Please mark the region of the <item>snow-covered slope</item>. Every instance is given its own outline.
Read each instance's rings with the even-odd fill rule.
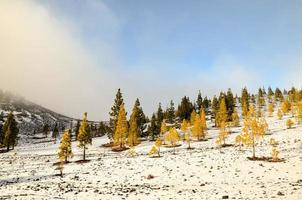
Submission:
[[[270,156],[271,150],[269,143],[270,138],[274,138],[279,141],[280,158],[285,158],[284,162],[251,161],[246,158],[252,154],[251,148],[228,147],[220,149],[215,143],[215,139],[218,133],[217,129],[211,127],[209,122],[208,140],[201,142],[194,141],[191,145],[194,149],[189,151],[185,143],[176,149],[176,155],[172,154],[173,149],[162,147],[162,158],[151,158],[148,154],[153,142],[144,141],[135,148],[138,155],[134,157],[130,157],[127,152],[115,153],[108,149],[100,146],[108,141],[106,137],[94,138],[93,143],[87,151],[90,162],[80,164],[75,162],[81,159],[82,150],[77,148],[77,144],[73,142],[73,150],[74,156],[69,164],[65,165],[63,178],[56,176],[57,172],[53,163],[58,162],[57,149],[59,144],[45,143],[18,146],[14,151],[0,155],[0,199],[6,198],[11,199],[130,199],[220,199],[224,198],[235,199],[302,199],[302,149],[301,145],[302,137],[302,126],[298,125],[291,129],[285,129],[285,122],[289,115],[282,120],[278,120],[274,117],[267,117],[270,131],[258,145],[256,151],[256,156]],[[242,128],[234,128],[227,142],[234,145],[234,138],[240,132]]]
[[[20,130],[20,134],[21,140],[28,139],[27,135],[31,135],[35,129],[38,132],[40,132],[44,124],[48,123],[51,127],[54,123],[58,123],[59,127],[68,127],[70,122],[72,119],[70,118],[52,111],[41,106],[26,100],[24,98],[8,93],[1,93],[0,102],[0,123],[4,123],[4,121],[11,110],[15,116],[18,123],[18,126]]]

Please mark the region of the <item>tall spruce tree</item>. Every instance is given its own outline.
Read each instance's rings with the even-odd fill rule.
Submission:
[[[159,126],[158,128],[156,116],[157,115],[153,114],[151,120],[150,126],[148,127],[148,131],[149,137],[150,137],[153,142],[158,135],[159,135],[160,131]]]
[[[243,116],[246,116],[249,109],[249,96],[247,88],[246,87],[242,89],[241,98],[241,104]]]
[[[225,101],[227,109],[228,121],[231,121],[232,119],[232,115],[234,111],[235,106],[234,97],[234,96],[230,88],[229,88],[227,92],[227,94],[225,99],[226,103]]]
[[[113,139],[113,134],[115,133],[117,124],[118,115],[120,108],[120,107],[123,103],[123,99],[122,94],[120,88],[119,88],[116,95],[113,106],[112,106],[110,114],[109,112],[110,117],[109,124],[109,129],[107,133],[108,138],[111,140]]]
[[[203,107],[203,99],[200,91],[199,91],[196,101],[196,109],[199,114],[200,112]]]
[[[283,101],[284,97],[283,99],[283,95],[280,89],[278,88],[276,88],[275,93],[275,100],[279,101]]]
[[[134,107],[135,105],[137,112],[137,116],[136,121],[139,133],[139,134],[141,137],[145,137],[144,131],[146,127],[146,117],[140,104],[140,102],[138,98],[137,98],[135,102],[135,103]]]
[[[12,112],[10,112],[3,126],[3,130],[4,136],[3,141],[3,145],[6,146],[7,150],[8,152],[11,146],[14,150],[14,148],[16,145],[18,140],[18,136],[19,130],[18,125]]]
[[[57,138],[59,134],[58,124],[56,122],[52,132],[52,138],[56,139],[55,140],[55,144],[57,139]]]
[[[166,122],[172,124],[176,123],[175,122],[175,110],[174,103],[171,99],[170,104],[170,106],[168,108],[166,112],[166,120],[167,118]]]
[[[212,100],[212,110],[213,118],[216,119],[216,117],[219,109],[219,104],[218,100],[216,96],[214,96]],[[216,121],[216,120],[215,121],[215,126],[217,126]]]
[[[79,132],[80,126],[80,120],[77,120],[77,122],[75,130],[75,140],[77,140]]]
[[[180,121],[183,121],[185,118],[185,120],[189,120],[190,118],[190,116],[193,110],[194,109],[192,104],[189,99],[189,97],[184,96],[181,101],[180,105],[178,106],[177,115],[178,116]]]

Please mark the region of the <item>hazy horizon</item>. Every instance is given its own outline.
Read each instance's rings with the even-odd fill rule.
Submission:
[[[259,87],[288,88],[292,86],[301,87],[302,65],[302,1],[278,1],[271,0],[241,1],[237,0],[225,1],[152,1],[148,2],[136,1],[42,1],[30,0],[26,1],[2,0],[0,4],[0,88],[16,93],[31,101],[68,116],[79,118],[86,111],[90,120],[107,120],[117,89],[121,87],[127,110],[131,110],[136,98],[139,98],[144,111],[148,116],[157,109],[159,101],[165,108],[171,99],[177,104],[185,94],[195,101],[199,89],[203,96],[212,96],[230,88],[237,94],[245,86],[254,93]]]

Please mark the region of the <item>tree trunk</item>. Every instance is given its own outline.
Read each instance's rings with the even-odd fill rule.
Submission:
[[[7,144],[7,153],[9,150],[9,146],[11,145]]]
[[[83,159],[85,162],[85,153],[86,147],[84,145],[83,155]]]
[[[253,158],[256,158],[255,153],[255,142],[253,137]]]

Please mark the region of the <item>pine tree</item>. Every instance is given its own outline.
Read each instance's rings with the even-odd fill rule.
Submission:
[[[219,104],[218,100],[216,96],[214,96],[212,102],[212,108],[213,116],[215,120],[215,126],[217,126],[216,121],[217,114],[219,109]]]
[[[268,98],[270,103],[272,103],[272,98],[274,95],[274,93],[271,87],[268,87]]]
[[[128,137],[127,142],[130,147],[132,147],[138,144],[139,142],[138,138],[139,132],[137,123],[138,119],[138,117],[139,107],[136,105],[134,105],[134,107],[132,111],[132,113],[130,117],[130,125]]]
[[[200,91],[199,91],[196,102],[197,110],[197,112],[200,112],[203,107],[203,99]]]
[[[174,103],[171,99],[170,104],[170,105],[168,109],[167,108],[166,116],[167,114],[166,118],[166,122],[172,124],[176,123],[175,122],[175,112]]]
[[[160,130],[158,128],[157,124],[157,120],[155,114],[153,114],[151,119],[151,123],[149,127],[148,126],[148,130],[149,136],[150,136],[152,141],[156,140],[155,139],[159,134]]]
[[[119,146],[120,149],[124,148],[126,137],[128,133],[128,124],[126,118],[126,114],[124,106],[124,104],[123,103],[120,107],[120,110],[118,116],[117,125],[115,130],[114,139],[114,144]]]
[[[227,94],[225,100],[227,110],[228,120],[229,121],[233,120],[232,119],[232,115],[234,111],[235,107],[234,97],[232,92],[230,88],[229,88],[227,92]]]
[[[275,100],[278,101],[282,101],[283,99],[283,95],[280,89],[278,88],[276,88],[275,93]]]
[[[104,122],[101,121],[99,125],[98,129],[97,133],[98,131],[98,136],[102,136],[106,134],[107,132],[107,127]]]
[[[44,124],[43,129],[43,133],[46,139],[48,137],[49,131],[49,126],[46,122],[46,124]]]
[[[86,157],[86,153],[87,145],[91,144],[92,142],[92,136],[89,124],[88,125],[87,114],[85,111],[83,119],[80,126],[79,133],[77,139],[79,143],[78,146],[79,148],[83,148],[83,159],[85,162]]]
[[[80,120],[77,120],[77,122],[75,132],[75,140],[77,140],[79,132],[80,126]]]
[[[193,110],[194,109],[192,104],[189,99],[189,97],[184,96],[181,101],[181,104],[178,106],[177,115],[182,122],[183,119],[188,120],[190,117],[190,115]]]
[[[110,117],[109,124],[109,128],[107,134],[108,137],[111,141],[113,138],[113,134],[115,133],[117,124],[118,116],[120,108],[120,107],[123,103],[123,99],[122,94],[120,88],[119,88],[116,95],[114,102],[114,104],[111,109],[111,112],[109,113]]]
[[[146,125],[146,117],[141,106],[139,99],[137,98],[135,102],[135,105],[134,106],[137,111],[137,118],[136,118],[139,135],[140,137],[144,137],[146,136],[143,131],[144,131],[146,127],[145,123]]]
[[[14,146],[16,146],[18,139],[18,137],[19,129],[17,125],[18,125],[12,112],[10,112],[3,126],[3,130],[4,136],[3,141],[3,145],[6,146],[8,152],[11,146],[12,146],[14,150]]]
[[[249,95],[246,87],[242,90],[241,99],[241,104],[243,116],[247,116],[246,115],[248,111],[249,105]]]
[[[211,103],[209,99],[206,97],[208,96],[206,96],[203,101],[203,107],[206,112],[207,113]]]
[[[53,136],[51,137],[55,139],[54,143],[56,143],[57,138],[59,134],[58,126],[56,122],[55,125],[53,129],[52,135]]]
[[[67,159],[72,157],[71,138],[69,132],[68,128],[67,130],[65,130],[64,134],[63,134],[59,148],[59,150],[58,155],[60,160],[62,161],[64,160],[66,164],[67,162],[69,160]]]

